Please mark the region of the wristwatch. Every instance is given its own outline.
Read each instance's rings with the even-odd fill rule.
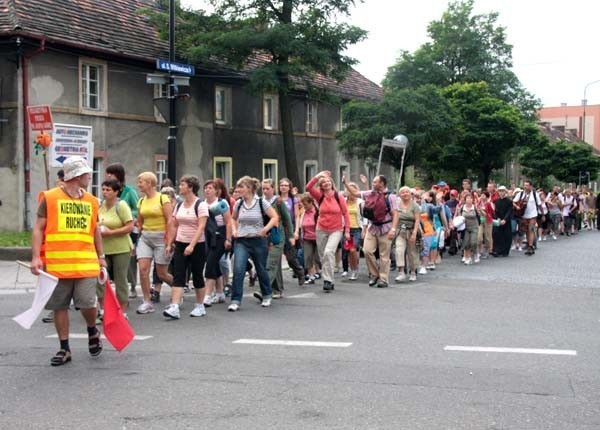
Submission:
[[[98,259],[105,259],[105,254],[102,254],[98,256]]]

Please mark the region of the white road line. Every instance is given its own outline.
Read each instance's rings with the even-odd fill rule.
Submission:
[[[87,339],[88,335],[87,334],[77,333],[72,333],[68,336],[72,339]],[[154,336],[135,335],[133,340],[147,340],[153,337]],[[56,334],[52,334],[54,335],[49,335],[45,337],[47,338],[56,338],[59,336]],[[103,333],[101,338],[106,339],[106,338]]]
[[[322,347],[326,347],[347,348],[353,344],[350,342],[331,342],[309,341],[278,340],[258,339],[239,339],[233,342],[235,344],[243,344],[266,345],[293,346],[303,346]]]
[[[28,290],[22,289],[11,289],[9,290],[0,290],[0,295],[19,295],[28,294]]]
[[[572,350],[543,349],[527,348],[518,348],[496,347],[465,346],[446,346],[443,350],[450,351],[475,352],[488,352],[507,353],[530,354],[553,355],[559,355],[576,356],[578,351]]]
[[[307,293],[299,294],[291,296],[287,296],[288,299],[316,299],[320,297],[316,294],[311,292],[312,293]]]

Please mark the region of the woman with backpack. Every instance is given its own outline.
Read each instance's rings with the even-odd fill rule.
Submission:
[[[212,304],[225,303],[224,283],[217,281],[224,276],[223,268],[229,266],[226,264],[221,264],[223,255],[232,247],[231,217],[228,195],[222,198],[222,189],[216,180],[207,180],[204,185],[204,190],[205,202],[209,209],[207,222],[207,226],[205,230],[207,255],[206,260],[205,280],[206,284],[206,293],[203,304],[209,308]]]
[[[316,228],[317,244],[323,268],[323,278],[324,280],[323,291],[330,292],[334,290],[334,278],[335,256],[338,245],[343,237],[347,240],[350,238],[350,223],[348,211],[345,200],[338,194],[331,176],[331,172],[327,171],[322,171],[309,180],[306,186],[307,190],[318,203],[319,207],[319,215]]]
[[[133,245],[130,234],[133,229],[133,219],[131,211],[126,201],[120,200],[117,196],[122,184],[116,179],[107,179],[102,184],[103,201],[99,208],[98,216],[103,248],[106,259],[108,273],[115,284],[117,298],[123,312],[126,313],[128,308],[128,284],[127,277],[131,252]],[[98,315],[101,320],[105,285],[97,285],[98,306]]]
[[[279,218],[276,212],[268,202],[255,195],[260,183],[257,179],[245,176],[238,180],[237,184],[241,197],[234,205],[233,214],[232,234],[235,238],[234,253],[234,273],[231,302],[228,311],[235,312],[239,310],[243,295],[243,284],[249,257],[253,261],[258,278],[260,286],[262,300],[261,305],[268,308],[271,304],[272,292],[269,275],[266,269],[268,250],[268,237],[272,228],[278,226]]]
[[[292,182],[287,178],[282,178],[279,182],[279,194],[281,199],[285,204],[292,223],[292,229],[286,232],[284,247],[283,251],[289,266],[293,271],[295,276],[298,280],[298,285],[302,285],[304,282],[304,271],[298,257],[298,252],[302,249],[301,244],[294,239],[293,232],[295,231],[297,216],[300,210],[300,202],[292,190],[293,189]]]
[[[200,185],[199,180],[196,176],[191,175],[180,178],[179,195],[183,198],[183,202],[177,203],[169,224],[166,249],[167,253],[173,252],[173,282],[171,290],[171,303],[163,312],[164,316],[171,319],[180,319],[180,304],[182,300],[187,279],[188,267],[191,271],[196,298],[196,304],[189,316],[194,317],[199,317],[207,314],[203,303],[205,294],[205,286],[203,274],[206,261],[205,230],[208,214],[208,205],[197,197]]]
[[[421,221],[420,214],[421,210],[419,205],[413,199],[411,189],[406,186],[402,186],[398,192],[399,201],[393,220],[392,228],[388,234],[392,240],[395,236],[396,244],[396,259],[398,270],[398,275],[394,281],[398,282],[406,280],[405,267],[406,256],[408,257],[409,275],[409,281],[414,282],[417,278],[417,272],[420,268],[419,253],[416,242],[420,229]]]
[[[299,239],[302,243],[304,258],[304,268],[307,278],[304,283],[307,285],[314,284],[317,278],[317,274],[321,265],[317,247],[316,226],[318,215],[318,210],[315,206],[314,200],[308,193],[300,199],[302,210],[299,214],[299,218],[296,224],[296,228],[294,236],[297,242]]]

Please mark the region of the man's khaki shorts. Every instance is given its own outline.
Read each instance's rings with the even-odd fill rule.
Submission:
[[[45,307],[48,310],[57,310],[68,309],[70,304],[72,298],[76,308],[84,309],[95,308],[97,303],[96,294],[96,290],[97,278],[74,278],[72,279],[60,279],[53,293]]]

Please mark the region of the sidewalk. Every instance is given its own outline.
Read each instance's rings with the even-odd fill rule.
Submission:
[[[0,290],[34,289],[37,281],[37,277],[31,274],[31,272],[26,268],[17,264],[15,261],[0,261]]]

